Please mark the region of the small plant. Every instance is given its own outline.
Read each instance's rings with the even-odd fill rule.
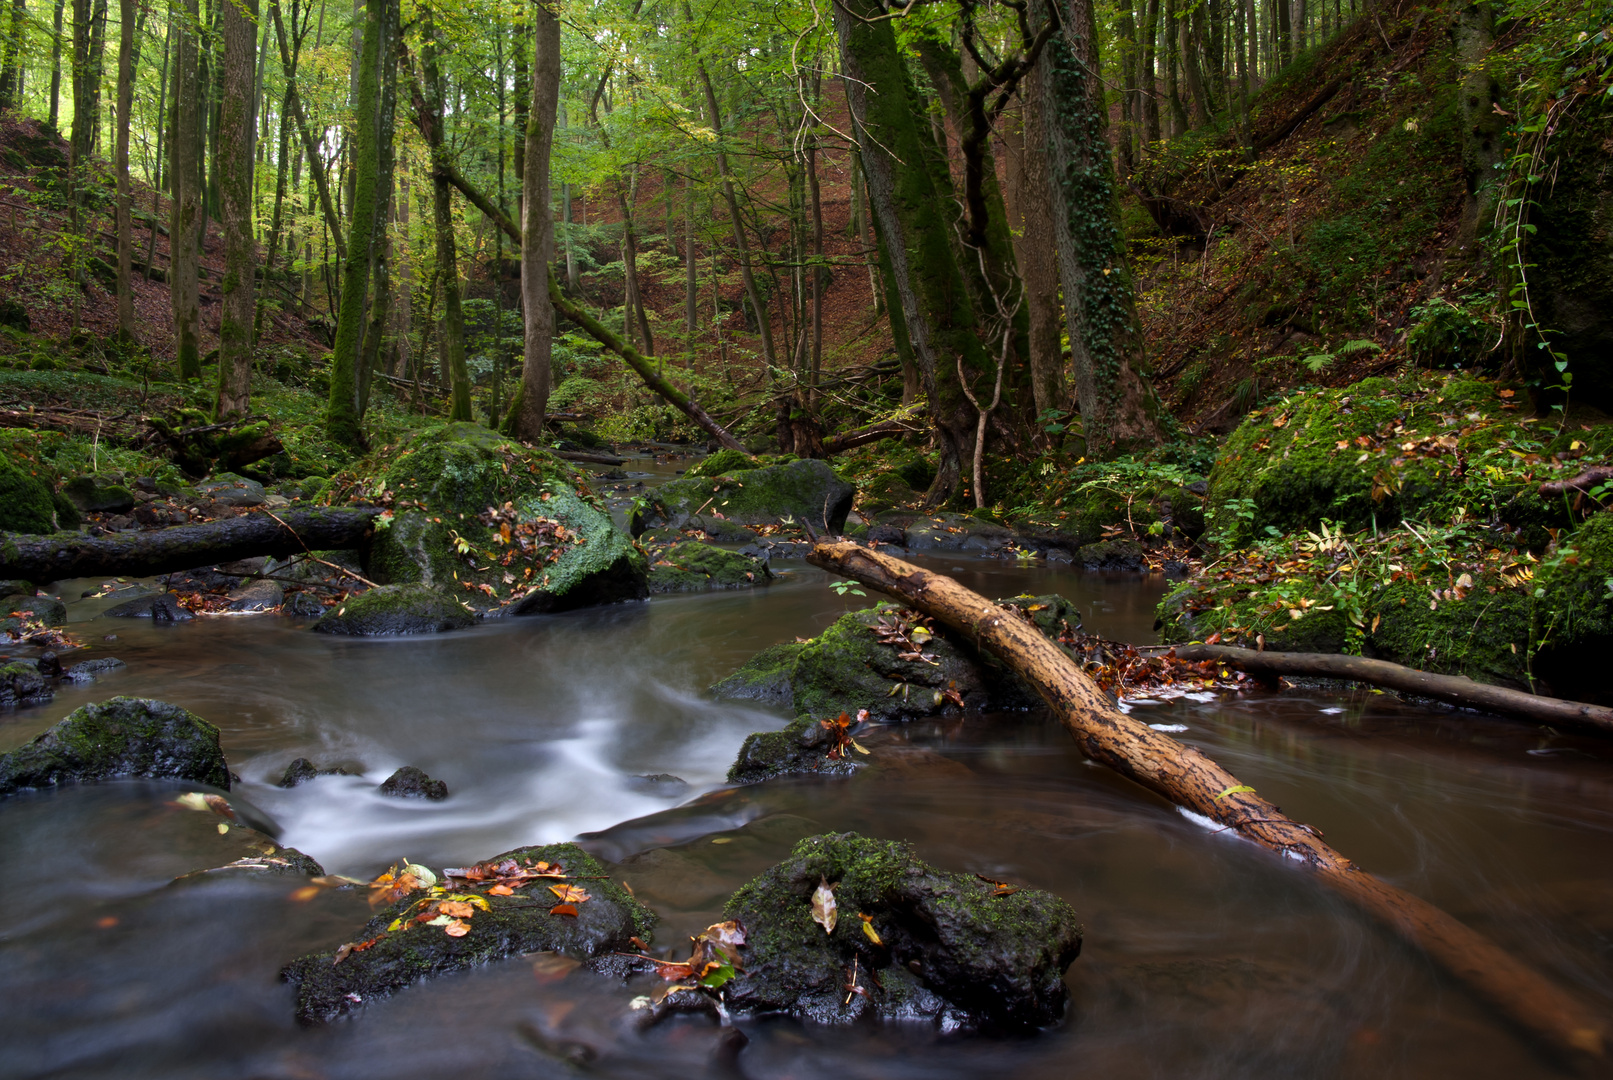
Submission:
[[[837,580],[830,583],[830,587],[840,596],[852,595],[857,596],[864,596],[868,595],[864,591],[857,587],[855,582],[844,580]]]

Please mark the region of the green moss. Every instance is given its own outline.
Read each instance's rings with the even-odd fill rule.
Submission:
[[[710,454],[688,470],[686,475],[690,477],[715,477],[730,473],[756,468],[758,463],[753,457],[739,451],[725,448]]]
[[[752,557],[700,542],[684,542],[672,546],[659,553],[650,565],[649,584],[651,593],[660,593],[714,589],[743,588],[765,583],[773,577],[766,565]]]
[[[416,584],[382,586],[350,597],[324,615],[312,628],[317,632],[351,636],[374,636],[441,632],[475,625],[478,617],[457,600],[438,589]]]
[[[40,534],[53,532],[56,528],[54,503],[50,486],[35,475],[21,467],[7,455],[0,455],[0,528],[7,531]]]
[[[710,513],[744,525],[780,522],[784,519],[809,520],[822,529],[837,533],[844,525],[855,492],[851,485],[840,479],[822,460],[799,460],[790,463],[755,469],[720,478],[685,478],[666,484],[655,491],[651,506],[639,514],[635,526],[635,533],[664,522],[679,525],[696,515]]]
[[[175,777],[228,790],[230,781],[216,726],[182,708],[156,700],[117,697],[103,703],[84,706],[30,742],[0,758],[0,795],[22,788],[49,787],[68,782],[102,780],[117,777]]]
[[[1613,514],[1597,513],[1563,541],[1556,558],[1547,558],[1537,578],[1538,603],[1533,630],[1544,643],[1536,662],[1536,672],[1558,692],[1605,704],[1613,699],[1601,669],[1613,647]]]

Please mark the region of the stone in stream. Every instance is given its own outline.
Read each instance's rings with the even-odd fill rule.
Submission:
[[[352,775],[347,769],[339,767],[321,769],[308,758],[297,758],[286,767],[280,779],[276,782],[276,786],[287,789],[296,787],[303,783],[321,776],[332,775]]]
[[[0,666],[0,707],[11,707],[46,703],[53,698],[53,692],[49,687],[47,679],[36,664],[19,661]]]
[[[391,797],[421,799],[440,801],[447,799],[449,793],[445,782],[433,779],[422,770],[413,766],[405,766],[398,769],[378,787],[380,794]]]
[[[95,683],[97,677],[125,667],[125,662],[113,657],[102,657],[79,662],[68,667],[62,676],[68,681],[81,684]]]
[[[156,622],[181,622],[191,620],[194,616],[181,605],[179,594],[172,592],[137,597],[116,605],[103,612],[106,617],[149,618]]]
[[[744,588],[767,583],[773,576],[766,564],[750,556],[697,542],[685,542],[676,544],[653,554],[648,585],[652,594],[659,593]]]
[[[332,488],[365,498],[376,496],[397,500],[395,515],[378,531],[368,557],[368,574],[381,583],[436,585],[483,609],[501,608],[509,614],[537,614],[648,597],[645,558],[575,471],[553,457],[472,423],[456,423],[417,437],[390,456],[382,474],[335,478]]]
[[[0,757],[0,796],[25,788],[44,788],[66,783],[129,777],[183,779],[229,790],[230,779],[216,726],[178,706],[157,700],[117,697],[105,702],[83,706],[30,742]]]
[[[439,589],[419,584],[401,584],[384,586],[351,596],[336,607],[327,611],[313,627],[316,632],[349,636],[380,636],[433,633],[465,628],[475,624],[479,617],[453,597]]]
[[[66,604],[56,596],[11,596],[0,602],[0,633],[9,633],[21,636],[43,625],[49,627],[65,625],[67,618]]]
[[[280,609],[284,616],[296,618],[321,618],[327,609],[314,592],[310,590],[299,590],[285,597]]]
[[[820,1023],[850,1023],[869,1018],[932,1021],[946,1028],[1034,1029],[1060,1020],[1067,1000],[1063,974],[1080,952],[1083,932],[1075,911],[1060,898],[1036,889],[1001,885],[974,875],[947,872],[925,864],[904,844],[847,834],[811,836],[797,844],[790,856],[734,893],[723,913],[744,925],[743,969],[720,989],[723,1002],[734,1014],[784,1014]],[[832,894],[837,914],[831,931],[814,919],[814,894],[825,885]]]
[[[1142,545],[1134,540],[1109,540],[1083,546],[1075,551],[1073,561],[1084,569],[1091,571],[1118,571],[1141,572],[1148,569]]]
[[[282,978],[296,985],[295,1018],[304,1025],[327,1023],[421,980],[523,954],[550,950],[577,959],[600,958],[617,951],[638,951],[632,939],[648,940],[656,917],[610,877],[605,867],[572,843],[520,848],[495,857],[481,866],[559,864],[567,878],[540,878],[515,885],[508,896],[488,893],[491,879],[470,883],[440,898],[450,903],[471,894],[488,907],[474,906],[461,936],[450,936],[448,926],[406,920],[405,927],[389,930],[398,917],[420,913],[415,901],[437,902],[418,891],[397,901],[354,932],[351,943],[369,943],[364,949],[334,950],[302,956],[282,969]],[[580,886],[588,898],[571,903],[572,913],[558,909],[552,885]]]
[[[98,476],[82,475],[65,481],[61,487],[61,494],[82,513],[126,514],[135,506],[134,494],[120,483]]]
[[[284,598],[284,593],[281,585],[273,581],[260,580],[239,588],[230,594],[231,602],[229,606],[230,611],[251,613],[271,611],[279,608]]]
[[[687,477],[664,485],[654,492],[646,506],[635,512],[631,525],[635,536],[661,525],[681,528],[706,511],[740,525],[779,524],[788,520],[809,521],[819,530],[838,534],[843,529],[855,495],[855,488],[841,478],[822,460],[798,460],[784,464],[730,472],[719,478]]]

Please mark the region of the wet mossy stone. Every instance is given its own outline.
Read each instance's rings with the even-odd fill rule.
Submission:
[[[7,455],[0,453],[0,531],[36,534],[47,534],[57,529],[56,510],[51,487],[45,481],[34,475],[22,464],[15,461]]]
[[[684,542],[666,549],[651,563],[649,581],[650,592],[657,593],[743,588],[766,583],[773,577],[766,565],[753,557],[698,542]]]
[[[267,496],[261,483],[234,473],[226,472],[217,474],[195,485],[197,492],[208,498],[234,506],[259,506],[266,502]]]
[[[194,616],[182,606],[178,593],[169,592],[138,597],[113,606],[102,613],[108,617],[133,618],[149,618],[156,622],[181,622],[191,620]]]
[[[63,626],[67,620],[67,611],[65,603],[55,596],[11,596],[0,602],[0,617],[4,617],[3,628],[10,629],[12,624],[19,625],[23,622],[30,622],[47,626]]]
[[[442,801],[448,798],[449,792],[446,783],[432,778],[416,766],[405,766],[398,769],[377,788],[380,794],[391,797]]]
[[[752,732],[745,740],[725,779],[731,784],[752,784],[786,775],[814,774],[825,775],[847,775],[858,770],[864,763],[845,756],[830,756],[831,744],[828,729],[811,716],[799,716],[781,731]]]
[[[491,910],[478,911],[468,920],[470,932],[458,938],[448,936],[440,926],[419,925],[387,934],[387,926],[413,903],[413,896],[383,910],[351,936],[354,942],[380,938],[369,949],[353,952],[337,964],[335,950],[303,956],[282,969],[282,978],[296,985],[296,1019],[307,1026],[329,1022],[425,979],[531,952],[552,951],[583,960],[617,951],[638,951],[630,939],[649,940],[656,917],[607,874],[606,868],[573,843],[519,848],[493,858],[558,863],[589,895],[589,899],[575,904],[576,915],[554,914],[555,898],[543,880],[515,890],[512,896],[485,896]]]
[[[13,662],[0,667],[0,708],[45,703],[52,699],[54,693],[49,687],[46,679],[35,664],[23,662]]]
[[[820,719],[868,709],[869,719],[878,722],[903,721],[937,714],[952,705],[948,692],[958,695],[970,711],[1035,707],[1040,700],[1022,679],[949,629],[940,626],[923,648],[935,661],[901,660],[899,647],[880,641],[875,632],[881,621],[894,621],[905,609],[888,603],[846,614],[818,636],[805,643],[784,643],[765,650],[711,689],[719,697],[765,702]],[[1074,604],[1056,595],[1007,600],[1027,613],[1043,633],[1055,639],[1066,630],[1080,627],[1080,615]]]
[[[727,1008],[740,1015],[784,1014],[819,1023],[849,1023],[868,1018],[934,1022],[946,1028],[975,1027],[1005,1031],[1036,1029],[1059,1021],[1068,999],[1063,974],[1080,953],[1083,932],[1074,909],[1058,897],[1030,887],[1009,891],[974,875],[946,872],[919,861],[908,845],[846,833],[810,837],[798,843],[789,857],[742,887],[727,903],[724,914],[745,926],[744,970],[722,988]],[[823,882],[833,890],[838,916],[832,933],[813,920],[813,893]],[[848,971],[870,972],[856,982],[864,993],[847,993]],[[864,917],[881,942],[876,946],[864,929]]]
[[[18,596],[31,597],[35,594],[35,586],[30,582],[18,579],[5,579],[0,581],[0,600]]]
[[[370,576],[389,584],[420,583],[449,589],[472,604],[487,607],[502,605],[512,615],[551,612],[648,597],[645,557],[576,473],[556,458],[471,423],[455,423],[421,436],[387,458],[378,472],[332,485],[353,489],[366,498],[385,494],[398,508],[389,525],[379,530],[369,553]],[[508,502],[516,526],[543,520],[563,525],[566,536],[544,548],[541,568],[515,559],[507,569],[501,560],[512,551],[480,517],[491,509],[502,509]]]
[[[0,757],[0,795],[26,788],[44,788],[70,782],[98,781],[123,777],[174,778],[229,789],[230,779],[216,726],[178,706],[157,700],[117,697],[102,703],[83,706],[30,742]]]
[[[739,451],[725,448],[712,453],[691,467],[687,472],[687,477],[715,477],[738,471],[755,469],[758,464],[755,458]]]
[[[1132,540],[1110,540],[1082,546],[1075,551],[1073,561],[1084,569],[1091,571],[1117,571],[1142,572],[1148,568],[1142,544]]]
[[[326,612],[311,629],[320,633],[348,636],[381,636],[436,633],[465,628],[475,624],[478,616],[442,590],[419,584],[385,585],[354,595]]]
[[[81,475],[65,481],[59,491],[81,513],[99,513],[122,514],[132,510],[135,504],[133,493],[121,484],[95,476]]]
[[[125,662],[113,657],[103,657],[83,661],[72,665],[66,670],[63,677],[72,682],[80,684],[89,684],[95,682],[98,677],[126,667]]]
[[[1601,672],[1613,650],[1613,547],[1613,515],[1605,511],[1595,514],[1559,544],[1560,559],[1550,560],[1536,580],[1543,593],[1535,607],[1535,630],[1545,643],[1535,661],[1535,670],[1558,694],[1601,704],[1613,704],[1613,691]]]
[[[785,520],[808,521],[820,531],[840,533],[851,509],[856,488],[839,477],[821,460],[798,460],[784,464],[735,472],[720,478],[688,477],[666,484],[654,492],[649,504],[635,513],[632,525],[634,536],[662,524],[682,528],[694,516],[709,511],[741,525],[776,524]]]

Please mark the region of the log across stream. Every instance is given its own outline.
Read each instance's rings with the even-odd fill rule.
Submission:
[[[94,617],[112,598],[73,600],[100,580],[60,583],[76,635],[129,667],[0,720],[0,746],[13,747],[84,703],[119,693],[170,699],[219,724],[237,782],[230,797],[257,805],[331,872],[367,878],[402,857],[448,867],[518,845],[582,835],[663,918],[654,940],[674,946],[715,919],[722,899],[809,834],[848,830],[909,841],[933,864],[1051,890],[1071,901],[1086,924],[1086,949],[1068,972],[1073,1002],[1064,1024],[1029,1039],[962,1038],[901,1026],[847,1030],[756,1022],[736,1063],[746,1077],[1105,1080],[1123,1076],[1527,1078],[1561,1075],[1516,1029],[1302,868],[1182,813],[1107,769],[1090,767],[1064,727],[1044,712],[941,719],[892,730],[884,767],[847,778],[792,780],[731,789],[721,779],[746,733],[785,722],[776,710],[712,700],[703,691],[767,644],[818,634],[841,613],[880,598],[837,594],[819,569],[778,561],[787,574],[763,590],[677,598],[495,623],[426,639],[334,640],[271,616],[201,619],[175,626]],[[298,899],[299,881],[218,874],[172,886],[174,876],[233,857],[212,816],[175,805],[175,786],[119,782],[23,796],[1,803],[0,942],[0,1073],[9,1076],[561,1076],[585,1059],[589,1076],[685,1079],[710,1075],[718,1029],[682,1021],[639,1035],[630,1024],[632,988],[531,957],[424,983],[323,1032],[299,1031],[275,970],[290,957],[343,942],[370,913],[363,895],[332,888]],[[1525,725],[1422,708],[1364,691],[1255,691],[1239,696],[1134,703],[1132,719],[1188,730],[1174,733],[1384,879],[1427,899],[1592,1006],[1612,1001],[1613,759],[1604,739],[1544,738]],[[1157,582],[939,555],[917,561],[991,597],[1060,590],[1080,606],[1090,631],[1147,642]],[[448,782],[444,803],[397,802],[375,794],[381,779],[408,763]],[[272,783],[296,756],[355,771],[282,790]],[[637,780],[661,772],[689,782],[672,793]]]

